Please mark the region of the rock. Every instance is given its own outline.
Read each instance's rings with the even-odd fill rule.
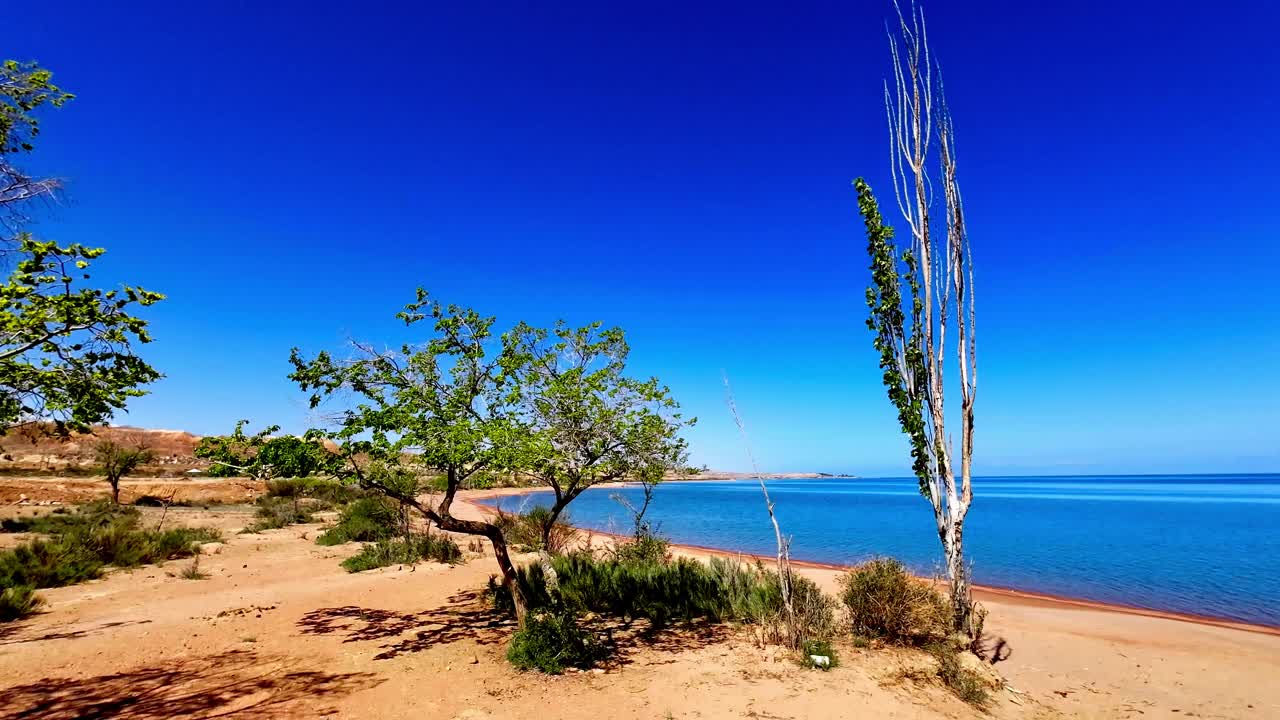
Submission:
[[[209,555],[213,555],[220,554],[222,547],[223,549],[224,544],[219,542],[208,542],[199,544],[199,550],[200,554]]]
[[[593,668],[589,671],[593,674],[600,675],[605,674],[606,670],[602,668]]]

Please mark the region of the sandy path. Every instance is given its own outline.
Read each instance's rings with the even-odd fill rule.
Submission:
[[[514,672],[502,659],[511,624],[489,611],[479,595],[494,565],[487,553],[454,568],[431,564],[349,575],[336,564],[355,547],[322,548],[311,542],[320,527],[312,524],[256,535],[229,535],[229,544],[200,561],[209,580],[177,578],[186,561],[109,576],[86,585],[44,591],[50,609],[28,621],[0,627],[0,718],[166,717],[551,718],[982,718],[939,688],[901,679],[903,669],[928,667],[917,653],[842,649],[844,665],[829,673],[802,670],[786,659],[756,648],[745,632],[725,627],[692,628],[626,644],[607,672],[550,678]],[[991,626],[1014,644],[1014,656],[999,668],[1025,693],[1016,704],[1006,692],[992,713],[999,718],[1100,717],[1280,718],[1280,637],[1093,610],[993,601]],[[248,519],[247,511],[175,511],[173,521],[239,527]],[[834,571],[807,569],[820,583],[833,583]]]

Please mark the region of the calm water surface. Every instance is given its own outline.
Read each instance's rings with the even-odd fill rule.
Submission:
[[[1280,475],[1184,475],[1176,476],[1127,476],[975,478],[975,499],[967,521],[966,546],[978,584],[1280,626]],[[919,495],[914,478],[828,478],[813,480],[777,480],[768,482],[783,531],[793,537],[792,554],[796,559],[849,565],[877,555],[897,556],[919,573],[939,573],[941,553],[928,503]],[[774,552],[774,539],[756,480],[667,483],[659,487],[650,516],[674,542],[769,555]],[[626,533],[630,521],[627,513],[611,496],[620,492],[634,500],[640,494],[637,488],[589,489],[569,507],[574,525]],[[538,492],[525,497],[495,498],[489,502],[511,509],[549,501],[549,495]]]

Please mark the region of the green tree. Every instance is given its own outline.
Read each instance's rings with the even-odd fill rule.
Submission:
[[[103,249],[36,241],[24,233],[20,238],[20,259],[5,285],[0,286],[0,435],[20,425],[51,421],[61,434],[70,430],[87,431],[91,425],[105,422],[131,398],[146,394],[140,387],[156,380],[161,375],[133,352],[134,344],[151,342],[146,321],[131,314],[133,307],[152,305],[164,296],[131,285],[110,291],[82,286],[90,263],[104,253]]]
[[[29,220],[24,207],[55,192],[60,184],[53,179],[37,180],[28,176],[11,164],[11,157],[31,150],[41,127],[36,112],[43,106],[60,107],[72,96],[51,83],[52,73],[34,63],[0,62],[0,242],[11,242],[17,249],[13,272],[0,290],[0,436],[23,425],[40,426],[50,421],[59,433],[88,430],[91,425],[105,422],[131,398],[144,394],[141,387],[158,379],[160,374],[134,354],[133,346],[151,341],[146,322],[132,314],[137,307],[150,306],[164,296],[131,285],[107,291],[86,286],[89,265],[104,253],[104,249],[36,240],[21,229]]]
[[[101,472],[111,487],[113,503],[119,505],[119,484],[121,479],[131,473],[139,466],[151,461],[154,456],[150,449],[142,445],[128,446],[105,438],[95,445],[95,458]]]
[[[25,210],[34,200],[52,197],[61,187],[61,182],[53,178],[33,178],[14,165],[11,159],[15,155],[33,150],[34,139],[39,135],[40,127],[36,111],[43,106],[60,107],[73,96],[52,84],[52,73],[33,62],[25,63],[8,60],[0,63],[0,231],[4,232],[0,240],[12,242],[19,231],[30,219]]]
[[[937,533],[944,551],[954,629],[979,644],[983,612],[974,612],[963,542],[964,525],[973,497],[971,476],[977,372],[972,257],[957,175],[954,127],[943,92],[942,76],[931,56],[924,33],[923,13],[912,5],[909,21],[899,12],[899,37],[890,37],[895,82],[884,91],[892,146],[891,167],[898,204],[911,233],[910,248],[898,255],[892,228],[885,224],[870,186],[860,178],[854,183],[867,235],[872,284],[867,290],[868,326],[873,332],[888,397],[897,410],[900,425],[910,441],[913,466],[921,493],[933,509]],[[960,443],[958,458],[946,427],[946,354],[954,352],[960,393]],[[940,188],[943,202],[940,208],[932,201],[935,190]],[[904,281],[909,291],[905,299],[902,290]],[[955,335],[948,347],[949,330]],[[937,162],[936,174],[928,168]]]
[[[279,426],[270,426],[252,436],[245,434],[244,429],[249,420],[241,420],[236,425],[232,434],[224,436],[207,436],[200,439],[194,451],[196,457],[208,460],[212,463],[208,473],[213,476],[233,476],[242,475],[265,481],[270,479],[304,477],[327,473],[333,469],[337,458],[320,441],[293,436],[272,436],[279,431]]]
[[[477,472],[513,468],[519,426],[510,415],[515,379],[505,353],[488,352],[494,320],[471,309],[434,302],[420,289],[415,300],[396,316],[410,327],[430,326],[426,344],[402,346],[398,351],[380,351],[369,345],[355,343],[356,359],[341,361],[326,351],[306,360],[296,348],[290,357],[295,370],[290,376],[310,397],[313,409],[329,398],[354,397],[354,403],[338,411],[333,428],[309,433],[335,442],[342,461],[337,476],[400,501],[443,530],[484,537],[490,540],[505,586],[512,596],[519,621],[523,624],[526,606],[501,528],[492,522],[455,518],[450,509],[461,484]],[[426,489],[420,479],[439,472],[444,473],[444,491],[426,501],[419,497]]]
[[[531,327],[522,323],[504,336],[506,370],[519,380],[513,387],[512,400],[521,425],[519,466],[553,491],[555,500],[542,524],[544,547],[563,509],[587,489],[601,483],[625,479],[636,480],[651,488],[669,471],[677,471],[687,464],[687,446],[679,432],[696,421],[683,419],[668,389],[655,378],[637,379],[624,375],[630,349],[620,328],[602,329],[601,322],[574,329],[561,322],[550,330]]]

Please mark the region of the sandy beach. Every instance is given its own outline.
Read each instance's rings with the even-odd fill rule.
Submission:
[[[317,547],[318,523],[248,535],[235,534],[250,518],[250,508],[173,508],[169,522],[223,527],[227,541],[201,558],[208,580],[179,578],[184,561],[114,573],[87,584],[42,591],[49,603],[44,613],[0,628],[0,718],[166,717],[521,718],[829,718],[857,716],[893,718],[983,718],[937,684],[919,679],[930,660],[917,651],[839,647],[843,665],[828,673],[804,670],[776,649],[757,647],[748,629],[716,625],[684,627],[627,639],[619,653],[599,671],[552,677],[514,671],[502,656],[513,624],[490,609],[480,593],[496,567],[486,545],[472,544],[465,564],[453,567],[427,563],[348,575],[337,563],[355,552],[355,546]],[[1264,718],[1280,716],[1280,640],[1275,634],[1030,597],[983,592],[990,631],[1007,639],[1014,653],[997,667],[1009,686],[997,694],[991,718]],[[800,571],[834,591],[838,569],[806,566]],[[459,502],[456,512],[475,518],[485,511],[470,502]],[[705,557],[706,550],[687,548],[680,552]],[[32,510],[5,506],[8,514]]]

